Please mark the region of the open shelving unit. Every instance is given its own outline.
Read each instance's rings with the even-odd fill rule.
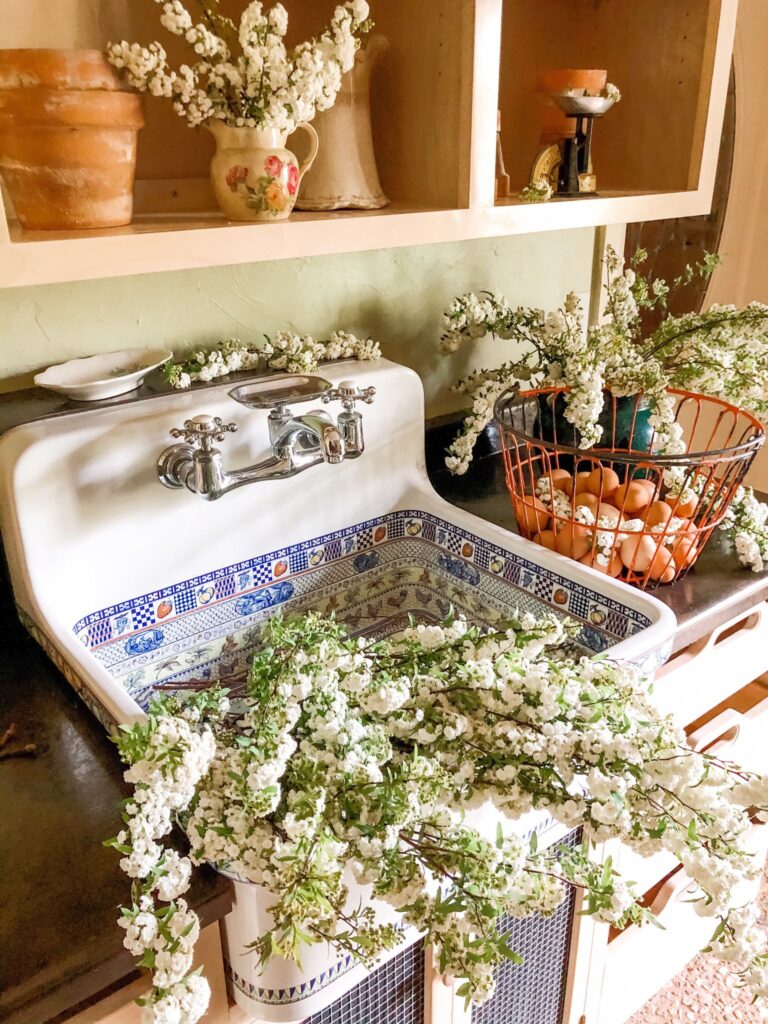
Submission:
[[[134,220],[129,227],[87,232],[27,232],[20,228],[8,203],[0,220],[0,286],[28,285],[472,239],[701,214],[710,209],[739,0],[473,0],[371,0],[376,29],[391,41],[372,81],[372,117],[379,174],[391,205],[381,210],[294,214],[285,222],[232,225],[216,209],[206,175],[214,141],[204,129],[190,130],[163,100],[145,97],[146,127],[140,132]],[[600,196],[527,204],[515,199],[494,199],[497,110],[501,111],[501,140],[514,194],[527,182],[539,144],[535,78],[543,68],[604,66],[623,92],[623,102],[596,126],[594,153]],[[184,44],[161,29],[153,0],[117,4],[104,0],[59,0],[55,24],[44,0],[8,0],[2,41],[8,46],[104,46],[109,39],[162,40],[172,61],[184,59]],[[333,0],[285,0],[296,39],[320,30],[332,10]],[[222,5],[239,10],[236,0]]]

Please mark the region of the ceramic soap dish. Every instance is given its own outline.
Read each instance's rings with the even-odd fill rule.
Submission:
[[[62,394],[76,401],[95,401],[113,397],[132,391],[141,385],[146,375],[172,358],[172,351],[163,348],[138,350],[132,349],[75,359],[51,367],[33,377],[36,385]]]

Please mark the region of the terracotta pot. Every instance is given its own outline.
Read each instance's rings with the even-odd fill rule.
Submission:
[[[539,73],[536,85],[537,91],[544,94],[571,89],[583,89],[591,93],[599,93],[607,84],[607,71],[603,69],[578,69],[568,68],[547,70]],[[566,117],[549,96],[543,95],[539,115],[541,127],[540,144],[545,145],[565,138],[574,137],[576,130],[576,119]]]
[[[20,223],[25,229],[82,229],[120,226],[130,223],[138,128],[144,125],[139,95],[113,90],[70,90],[37,87],[0,90],[0,171],[11,197]]]
[[[125,86],[100,50],[53,49],[0,49],[0,89],[10,89],[44,87],[60,89],[92,90],[124,90]]]
[[[228,219],[238,221],[282,220],[291,215],[302,178],[314,161],[318,148],[317,134],[310,124],[299,124],[296,130],[302,129],[310,135],[311,148],[308,158],[300,165],[294,154],[286,148],[286,135],[274,130],[229,126],[220,121],[211,121],[206,125],[216,140],[217,150],[211,162],[211,182],[218,205]]]

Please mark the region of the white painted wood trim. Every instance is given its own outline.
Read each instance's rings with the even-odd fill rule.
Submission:
[[[130,226],[102,231],[23,234],[12,228],[12,244],[0,246],[0,287],[22,286],[315,256],[507,236],[683,216],[693,216],[709,212],[710,200],[695,191],[678,193],[605,196],[588,201],[574,199],[538,204],[513,204],[471,209],[428,210],[391,206],[379,211],[348,211],[340,213],[297,213],[289,220],[275,223],[229,224],[220,214],[139,218]]]
[[[698,180],[698,192],[706,202],[708,213],[711,207],[714,190],[733,55],[739,0],[721,0],[716,30],[712,25],[707,46],[714,49],[711,84]]]
[[[472,104],[471,109],[469,203],[470,208],[493,207],[495,199],[496,144],[501,52],[503,0],[475,0],[473,37],[474,43],[472,67]]]

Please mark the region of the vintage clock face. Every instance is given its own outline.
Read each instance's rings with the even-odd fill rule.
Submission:
[[[558,143],[552,143],[541,150],[535,159],[531,174],[531,182],[542,180],[547,180],[555,192],[558,186],[559,169],[562,162],[562,154]]]

